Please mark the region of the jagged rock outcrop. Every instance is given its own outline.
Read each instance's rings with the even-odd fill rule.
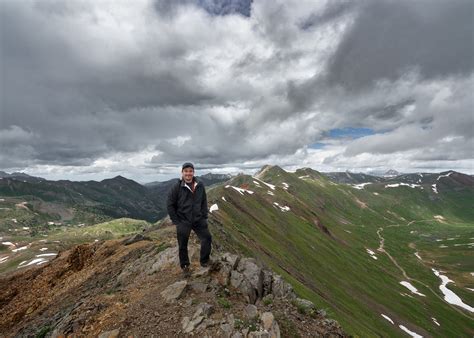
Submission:
[[[307,332],[307,336],[323,336],[319,331],[325,330],[334,337],[343,337],[344,333],[336,321],[326,319],[324,310],[317,310],[315,306],[311,301],[297,297],[291,285],[279,275],[258,265],[255,259],[226,252],[215,255],[213,268],[200,268],[192,274],[193,280],[188,284],[187,280],[174,283],[167,288],[172,290],[173,300],[180,296],[184,289],[183,285],[200,285],[200,287],[193,287],[194,293],[204,293],[210,286],[223,307],[229,306],[218,294],[231,295],[241,303],[246,304],[236,313],[229,313],[219,319],[209,317],[214,311],[214,306],[207,303],[200,303],[192,316],[184,316],[181,321],[182,334],[195,334],[205,336],[206,330],[210,328],[217,328],[217,332],[212,332],[227,337],[281,337],[280,327],[274,314],[264,306],[273,303],[284,303],[285,308],[293,308],[301,315],[309,317],[306,320],[318,323],[320,329],[313,332]],[[163,257],[173,257],[169,254],[176,248],[169,248],[161,253],[158,259],[163,264],[167,264]],[[178,293],[174,291],[179,284]],[[168,294],[165,290],[162,294]],[[167,296],[163,297],[168,301]]]

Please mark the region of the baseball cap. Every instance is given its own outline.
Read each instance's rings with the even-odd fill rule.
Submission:
[[[191,162],[185,162],[182,166],[182,170],[188,167],[189,167],[193,168],[194,171],[194,166]]]

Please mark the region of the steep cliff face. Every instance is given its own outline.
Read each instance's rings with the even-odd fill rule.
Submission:
[[[212,255],[215,261],[211,267],[201,268],[198,263],[199,243],[193,233],[190,241],[189,252],[192,263],[192,275],[186,279],[179,268],[174,228],[168,224],[150,234],[78,245],[60,253],[56,258],[40,266],[34,266],[0,278],[0,331],[5,337],[26,336],[57,337],[61,336],[90,335],[105,337],[141,337],[152,334],[161,336],[258,337],[304,337],[325,336],[342,337],[346,336],[336,321],[326,318],[324,310],[318,309],[309,301],[298,297],[291,286],[279,276],[253,259],[232,253],[214,250]]]

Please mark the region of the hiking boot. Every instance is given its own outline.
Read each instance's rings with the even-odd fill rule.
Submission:
[[[183,277],[185,278],[189,278],[191,275],[191,270],[189,266],[190,265],[187,265],[182,268]]]

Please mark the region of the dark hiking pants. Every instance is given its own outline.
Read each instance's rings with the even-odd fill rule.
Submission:
[[[200,241],[200,264],[204,264],[209,260],[211,249],[212,237],[208,229],[207,221],[197,221],[192,226],[188,223],[183,223],[176,225],[177,231],[177,235],[179,250],[179,254],[180,266],[182,269],[185,265],[189,265],[190,263],[188,255],[188,240],[192,229],[196,234]]]

